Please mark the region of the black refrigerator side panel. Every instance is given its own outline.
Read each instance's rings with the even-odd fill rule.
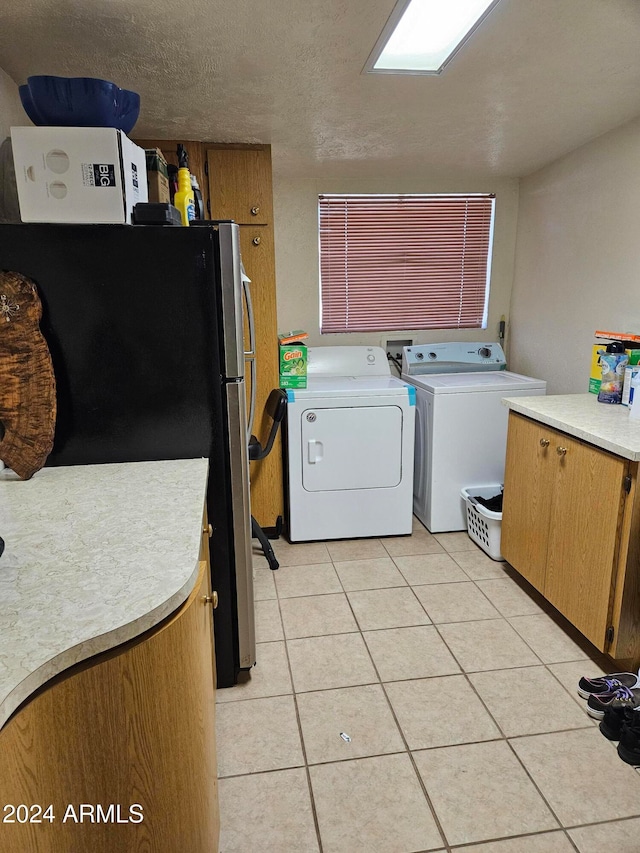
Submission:
[[[233,531],[233,517],[230,497],[231,483],[230,462],[227,431],[222,427],[227,421],[226,400],[221,395],[220,404],[220,417],[216,419],[214,446],[219,443],[224,449],[223,453],[212,451],[209,464],[209,485],[207,493],[207,508],[208,520],[212,528],[212,535],[209,541],[212,589],[218,592],[218,605],[213,616],[216,665],[216,682],[218,688],[231,687],[236,683],[240,667],[237,613],[237,593]],[[220,483],[225,483],[224,500],[220,488]]]
[[[219,376],[217,328],[209,320],[216,312],[213,289],[203,285],[208,234],[174,234],[172,229],[113,226],[74,226],[24,225],[3,227],[0,236],[0,268],[20,272],[35,280],[43,306],[42,331],[50,348],[56,377],[58,410],[54,446],[46,465],[88,464],[208,456],[211,439],[211,353],[215,356],[214,369]]]
[[[42,331],[49,345],[57,384],[57,415],[54,446],[46,465],[66,465],[209,457],[208,517],[214,531],[210,543],[213,588],[219,592],[219,605],[215,613],[216,662],[220,687],[234,684],[239,669],[230,466],[224,379],[221,373],[221,318],[217,288],[220,262],[217,237],[213,229],[198,229],[122,226],[23,225],[0,225],[0,269],[17,271],[35,280],[43,306]]]

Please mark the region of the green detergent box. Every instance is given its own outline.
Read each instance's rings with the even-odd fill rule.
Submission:
[[[307,346],[300,340],[291,340],[293,334],[289,332],[279,336],[279,369],[280,387],[284,389],[305,389],[307,385]],[[299,334],[301,338],[306,338],[307,334],[300,330]]]

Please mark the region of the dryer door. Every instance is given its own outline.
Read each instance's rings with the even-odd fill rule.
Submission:
[[[329,491],[395,487],[401,482],[402,434],[403,413],[399,406],[378,406],[323,408],[310,408],[301,413],[302,477],[304,489],[308,491]]]

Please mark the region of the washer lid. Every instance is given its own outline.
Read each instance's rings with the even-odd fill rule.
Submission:
[[[546,381],[506,371],[492,371],[490,372],[435,374],[419,376],[403,377],[417,388],[434,393],[502,392],[507,393],[511,391],[526,389],[526,390],[541,389],[546,390]]]
[[[369,377],[355,376],[308,376],[307,389],[293,389],[294,400],[324,397],[368,397],[398,395],[411,397],[412,388],[406,383],[392,376],[373,376]]]

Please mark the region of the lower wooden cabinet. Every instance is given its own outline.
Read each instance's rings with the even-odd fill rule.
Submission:
[[[194,589],[187,601],[165,621],[133,641],[79,665],[53,681],[21,709],[0,732],[0,807],[5,808],[0,820],[13,816],[15,823],[0,822],[0,850],[4,853],[165,853],[215,853],[218,849],[219,822],[215,741],[212,618],[208,565],[203,559]]]
[[[501,541],[501,549],[505,559],[537,589],[600,650],[622,660],[640,659],[640,614],[638,548],[638,501],[636,497],[637,464],[511,411],[509,418]]]

